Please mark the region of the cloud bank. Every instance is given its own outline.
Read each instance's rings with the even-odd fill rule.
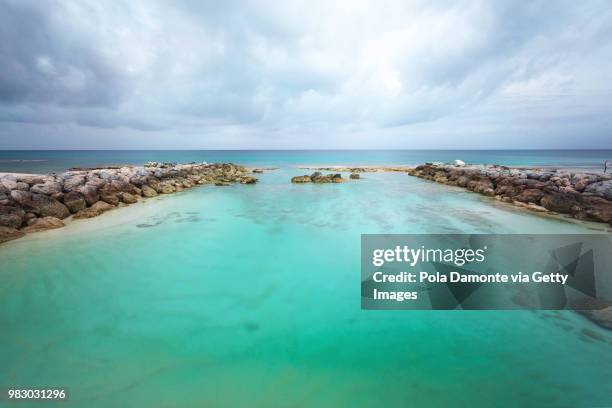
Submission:
[[[612,148],[612,9],[607,1],[520,2],[516,1],[337,1],[279,2],[137,1],[129,2],[0,0],[0,148],[555,148]]]

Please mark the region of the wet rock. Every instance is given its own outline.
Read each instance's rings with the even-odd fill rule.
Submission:
[[[18,228],[24,223],[25,212],[22,208],[14,206],[10,206],[0,205],[0,226],[14,228]]]
[[[113,192],[103,191],[100,194],[100,200],[109,204],[112,205],[116,206],[120,201],[118,194]]]
[[[27,226],[22,229],[22,231],[27,233],[40,231],[52,229],[60,228],[65,226],[64,222],[57,218],[48,216],[46,217],[31,219]]]
[[[351,173],[349,177],[351,179],[360,179],[360,174],[356,173]]]
[[[581,198],[580,209],[580,216],[577,218],[588,219],[603,222],[612,223],[612,202],[601,197],[591,196],[586,196]]]
[[[161,193],[164,194],[170,194],[175,192],[176,190],[175,186],[167,183],[163,183],[161,186]]]
[[[241,184],[254,184],[257,182],[257,178],[248,176],[244,176],[240,181]]]
[[[342,178],[341,174],[335,174],[331,176],[331,178],[333,183],[341,183],[347,181],[343,178]]]
[[[75,214],[74,218],[76,219],[91,218],[99,215],[116,207],[103,201],[98,201],[93,205],[89,208],[82,210]]]
[[[298,176],[292,177],[291,182],[294,183],[307,183],[311,182],[311,180],[310,176],[306,175],[302,176]]]
[[[538,189],[524,189],[523,192],[516,197],[516,200],[522,202],[539,204],[541,199],[544,195],[543,191]]]
[[[9,227],[4,226],[0,226],[0,243],[1,243],[17,239],[22,237],[25,236],[25,233],[17,229]]]
[[[84,197],[80,192],[74,191],[70,191],[64,195],[63,200],[64,203],[71,213],[76,213],[86,208],[87,204]]]
[[[148,198],[157,196],[158,194],[156,190],[148,185],[147,186],[146,184],[141,187],[143,197],[144,197]]]
[[[124,193],[121,193],[121,201],[126,204],[132,204],[138,202],[138,200],[137,196],[134,195],[126,192],[122,192]]]
[[[541,199],[541,205],[551,211],[562,213],[570,213],[574,212],[574,209],[579,208],[579,204],[575,198],[567,195],[554,193],[552,194],[545,194]]]

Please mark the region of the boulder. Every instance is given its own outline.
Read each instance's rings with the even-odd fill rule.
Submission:
[[[157,196],[158,194],[156,190],[148,185],[144,184],[141,188],[143,196],[148,198]]]
[[[100,200],[107,203],[111,205],[116,205],[118,204],[120,200],[118,194],[113,192],[103,191],[100,194]]]
[[[40,194],[51,195],[57,193],[61,193],[63,189],[62,185],[58,182],[54,181],[46,181],[45,183],[33,185],[30,189],[31,192]]]
[[[53,217],[43,217],[41,218],[36,218],[29,221],[28,226],[24,227],[22,231],[27,233],[40,231],[59,228],[66,226],[63,221],[57,218]]]
[[[137,196],[134,195],[126,192],[122,192],[124,193],[121,193],[121,201],[126,204],[132,204],[138,202],[138,200]]]
[[[607,180],[598,182],[590,184],[586,187],[584,191],[598,196],[603,197],[609,200],[612,200],[612,180]]]
[[[20,228],[24,221],[25,212],[22,208],[14,206],[8,206],[0,205],[0,226],[14,228]]]
[[[163,183],[161,186],[161,193],[163,194],[167,194],[174,193],[176,190],[174,186],[170,184],[166,183]]]
[[[341,174],[334,174],[330,176],[333,183],[341,183],[347,181],[343,178],[342,178]]]
[[[244,176],[240,181],[241,184],[254,184],[257,182],[257,178],[249,176]]]
[[[351,179],[360,179],[360,174],[356,173],[351,173],[349,177]]]
[[[85,200],[83,195],[79,192],[75,191],[70,191],[64,195],[63,200],[64,203],[71,213],[75,213],[86,208],[87,204]]]
[[[578,208],[578,202],[574,197],[567,195],[555,193],[548,193],[543,195],[540,205],[547,209],[551,211],[562,213],[572,213],[577,206]]]
[[[310,176],[306,175],[302,175],[304,176],[298,176],[292,177],[291,182],[294,183],[308,183],[312,181]]]
[[[6,190],[10,190],[9,191],[18,189],[17,188],[17,183],[16,179],[7,177],[5,177],[0,180],[0,184],[2,184]]]
[[[31,206],[33,210],[32,212],[36,213],[41,216],[49,216],[61,219],[68,217],[70,213],[69,209],[63,204],[57,200],[51,197],[47,196],[43,194],[32,194]]]
[[[89,208],[80,211],[74,215],[74,218],[77,219],[91,218],[99,215],[116,207],[107,203],[103,201],[98,201],[93,205]]]
[[[581,209],[579,218],[583,218],[603,222],[612,222],[612,202],[603,198],[595,196],[584,196],[581,198],[580,207]]]
[[[462,167],[466,165],[466,163],[464,161],[460,160],[454,160],[453,165],[458,167]]]
[[[23,237],[26,234],[22,231],[18,230],[14,228],[4,226],[0,226],[0,243],[1,243],[16,239]]]
[[[68,178],[64,180],[64,184],[63,187],[65,192],[69,192],[77,190],[83,185],[85,184],[86,180],[85,176],[81,175],[77,175]]]
[[[92,205],[98,201],[99,201],[100,197],[98,191],[98,190],[95,186],[88,183],[79,188],[78,190],[83,196],[87,204],[91,206]]]
[[[523,192],[516,197],[516,200],[522,202],[539,204],[544,194],[541,190],[537,189],[524,189]]]
[[[16,184],[16,189],[19,190],[24,191],[28,191],[30,188],[29,184],[28,184],[24,182],[18,181]]]
[[[133,185],[128,182],[117,180],[113,180],[108,184],[104,187],[111,191],[120,192],[124,192],[139,196],[142,194],[139,188]]]
[[[31,202],[32,194],[29,192],[22,191],[20,190],[11,190],[10,195],[11,199],[23,207],[27,207]]]

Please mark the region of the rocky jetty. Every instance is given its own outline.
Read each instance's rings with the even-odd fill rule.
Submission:
[[[258,182],[245,167],[229,163],[212,164],[200,163],[182,164],[150,162],[143,166],[136,166],[72,169],[61,174],[41,175],[5,174],[0,176],[0,243],[22,237],[26,233],[56,228],[64,226],[63,220],[71,216],[75,219],[89,218],[94,217],[119,206],[133,204],[142,199],[181,191],[203,184],[228,185],[232,183],[252,184]]]
[[[374,166],[364,166],[360,167],[306,167],[300,168],[304,170],[327,171],[337,172],[360,173],[388,172],[408,172],[413,168],[404,166],[398,167],[384,167]]]
[[[310,175],[296,176],[291,179],[292,184],[293,183],[340,183],[348,181],[342,177],[339,173],[323,175],[323,174],[319,172],[315,172]]]
[[[577,219],[608,223],[612,223],[612,178],[609,174],[578,173],[555,169],[519,169],[496,165],[466,165],[462,162],[453,165],[434,163],[429,163],[418,166],[407,173],[414,176],[444,184],[462,187],[471,191],[535,211],[565,214]]]

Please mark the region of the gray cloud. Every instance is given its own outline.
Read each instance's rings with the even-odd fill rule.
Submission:
[[[21,125],[25,145],[65,147],[71,131],[78,146],[124,147],[131,143],[150,146],[204,147],[238,143],[245,147],[370,147],[383,140],[386,147],[415,147],[421,135],[437,135],[426,147],[446,147],[459,136],[479,147],[486,132],[522,137],[538,131],[553,148],[561,137],[584,144],[584,133],[594,135],[587,142],[600,145],[612,128],[609,118],[612,110],[612,13],[606,1],[551,2],[481,1],[345,2],[339,1],[285,2],[139,1],[125,3],[57,0],[44,2],[0,0],[0,147],[19,147],[20,142],[8,138]],[[115,146],[116,134],[130,135],[131,142]]]

